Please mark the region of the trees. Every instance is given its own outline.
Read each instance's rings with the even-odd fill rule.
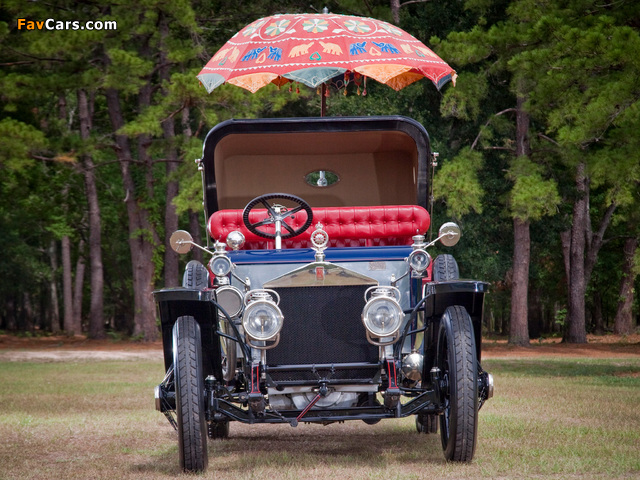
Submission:
[[[51,15],[47,5],[9,0],[2,5],[0,90],[3,106],[0,116],[0,184],[1,272],[8,272],[0,281],[2,327],[32,329],[41,326],[55,330],[51,291],[55,288],[63,306],[63,329],[79,333],[82,307],[93,337],[103,335],[105,325],[152,340],[157,333],[150,292],[159,286],[177,284],[180,258],[165,248],[167,235],[177,226],[193,230],[201,224],[201,181],[192,161],[201,155],[202,137],[211,126],[229,117],[317,115],[318,96],[302,88],[301,95],[265,88],[252,96],[234,87],[221,87],[208,96],[194,77],[204,62],[236,31],[255,18],[276,12],[309,10],[307,3],[264,0],[239,11],[233,1],[121,4],[57,1],[57,20],[118,20],[116,31],[17,31],[16,18],[48,19]],[[487,299],[498,320],[511,309],[511,342],[528,342],[526,317],[533,300],[561,307],[566,287],[569,310],[566,341],[584,341],[586,311],[599,303],[590,292],[599,286],[591,278],[616,286],[616,292],[600,289],[605,316],[614,317],[619,297],[621,317],[627,318],[633,290],[632,239],[637,237],[640,123],[639,11],[627,0],[604,6],[592,0],[492,0],[461,3],[399,2],[401,26],[433,46],[440,42],[431,36],[447,37],[439,46],[441,55],[460,71],[457,87],[446,86],[441,96],[424,80],[398,92],[369,81],[367,97],[332,95],[329,114],[407,114],[422,122],[430,133],[433,147],[443,155],[435,189],[463,225],[466,240],[455,249],[468,271],[495,282],[498,293]],[[364,4],[350,0],[330,6],[337,13],[351,13],[391,19],[390,1],[377,0]],[[560,251],[565,253],[567,283],[557,282],[538,292],[541,284],[560,277],[565,270]],[[620,276],[616,266],[625,257],[625,274]],[[445,214],[436,208],[434,224]],[[527,301],[533,281],[536,294]]]
[[[629,198],[629,188],[636,188],[637,161],[626,147],[635,144],[633,129],[638,129],[636,109],[640,98],[638,84],[638,34],[629,25],[638,21],[638,12],[632,12],[626,2],[605,6],[589,1],[545,1],[543,6],[529,0],[518,0],[507,5],[503,15],[495,25],[481,18],[489,27],[475,26],[468,32],[450,34],[440,48],[444,57],[459,65],[472,65],[475,71],[460,73],[460,82],[471,81],[473,85],[460,90],[449,90],[443,103],[443,112],[462,118],[477,118],[481,102],[490,98],[490,91],[503,91],[519,100],[515,112],[528,112],[535,126],[538,149],[544,144],[544,154],[524,154],[561,181],[573,204],[572,212],[567,214],[572,230],[563,235],[566,256],[569,305],[568,325],[564,339],[569,342],[586,342],[585,313],[585,293],[607,230],[616,209]],[[518,284],[526,280],[526,271],[517,267],[526,264],[526,215],[521,212],[514,221],[514,283],[512,293],[512,326],[525,316],[526,290]],[[549,207],[560,199],[548,188],[554,180],[538,177],[537,187],[527,191],[532,195],[522,206],[540,205]],[[589,194],[596,187],[607,192],[598,226],[593,230]],[[488,15],[501,7],[502,2],[467,2],[468,6]],[[519,196],[516,192],[521,173],[513,166],[508,175],[514,182],[511,200]],[[527,138],[516,125],[515,148],[526,153],[520,142]],[[521,343],[522,330],[511,342]],[[572,176],[574,188],[565,187]],[[615,161],[616,169],[604,167]],[[622,177],[635,179],[632,183],[623,181]],[[544,191],[550,197],[539,196]],[[487,130],[491,121],[482,128]]]
[[[118,326],[147,341],[158,337],[152,291],[160,282],[165,255],[167,285],[178,284],[178,258],[172,250],[165,254],[164,237],[178,226],[179,218],[174,204],[182,171],[178,167],[186,159],[191,177],[198,175],[192,161],[199,153],[201,140],[192,138],[204,134],[205,128],[231,116],[240,109],[245,117],[261,109],[275,108],[285,102],[285,95],[266,92],[248,99],[239,92],[224,91],[214,99],[198,86],[195,76],[204,61],[201,32],[195,18],[194,6],[206,20],[217,5],[182,2],[121,3],[112,5],[83,2],[57,2],[56,22],[117,20],[117,30],[92,30],[88,29],[17,31],[17,25],[3,22],[0,31],[4,42],[3,61],[7,69],[0,74],[3,100],[14,106],[4,110],[6,133],[15,137],[15,142],[2,158],[7,165],[18,166],[26,178],[33,175],[26,167],[37,153],[41,168],[47,173],[54,159],[63,160],[70,174],[82,176],[85,194],[80,219],[63,197],[54,223],[62,248],[66,328],[79,334],[68,313],[79,308],[84,268],[84,244],[89,246],[91,308],[88,333],[93,337],[103,336],[105,323]],[[49,6],[10,1],[3,5],[5,17],[50,18]],[[130,259],[123,276],[119,237],[122,218],[126,218]],[[70,294],[72,258],[77,257],[75,300]],[[33,310],[31,296],[26,293],[13,303],[25,304],[21,311]],[[112,295],[107,316],[103,313],[105,282]],[[22,197],[29,194],[7,180],[3,186]],[[101,197],[108,196],[109,219],[103,219]],[[118,164],[121,179],[114,182],[112,165]],[[46,270],[57,276],[55,265],[47,260]],[[102,229],[110,230],[109,243],[103,241]],[[176,134],[176,119],[180,120],[183,134]],[[103,254],[111,256],[111,262],[102,263]],[[21,267],[23,282],[27,281],[25,267]],[[129,316],[131,321],[119,322],[121,316]],[[51,228],[43,217],[43,229]],[[45,199],[52,195],[38,191]],[[133,281],[123,289],[129,277]],[[54,281],[48,288],[58,288]]]
[[[443,114],[465,119],[477,121],[483,117],[488,119],[471,145],[473,150],[480,141],[480,147],[489,150],[508,152],[513,156],[506,177],[513,184],[507,200],[507,208],[513,220],[513,246],[511,312],[509,342],[518,345],[529,345],[528,320],[528,299],[530,248],[530,222],[553,213],[559,200],[554,179],[545,178],[544,160],[532,152],[530,137],[531,121],[527,104],[532,86],[528,78],[513,66],[514,61],[529,49],[530,24],[522,19],[511,17],[508,12],[502,20],[486,29],[476,24],[469,32],[455,32],[448,35],[446,42],[440,43],[440,49],[444,56],[456,65],[464,66],[473,65],[475,73],[461,74],[460,80],[470,82],[466,88],[447,91],[441,109]],[[507,114],[515,114],[515,125],[504,130],[505,125],[494,126],[495,118]],[[457,195],[457,190],[444,190],[452,197]],[[439,175],[449,175],[449,169],[443,169]],[[505,108],[505,101],[512,103]]]
[[[536,116],[546,127],[546,134],[554,137],[561,163],[574,178],[575,186],[572,197],[571,233],[563,236],[567,260],[569,302],[568,327],[565,333],[565,342],[585,343],[585,293],[607,230],[617,208],[631,202],[631,192],[636,190],[639,172],[637,156],[633,152],[637,147],[638,115],[640,88],[638,56],[640,52],[640,36],[634,27],[640,20],[640,13],[626,1],[606,6],[590,0],[577,0],[569,2],[548,1],[543,9],[526,1],[516,2],[513,8],[520,18],[531,18],[537,47],[514,61],[514,65],[530,78],[533,84],[530,107]],[[597,230],[592,229],[592,208],[590,204],[590,192],[596,188],[606,191]]]

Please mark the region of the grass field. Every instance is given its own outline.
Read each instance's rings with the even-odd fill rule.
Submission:
[[[444,462],[438,435],[417,435],[413,419],[384,421],[372,427],[360,422],[329,425],[276,426],[231,424],[231,439],[209,443],[209,470],[201,478],[230,479],[270,478],[361,479],[488,478],[640,478],[640,357],[607,359],[496,359],[486,361],[483,366],[495,376],[496,396],[481,409],[477,452],[472,464],[453,464]],[[181,476],[177,455],[177,436],[163,416],[154,410],[153,388],[164,376],[161,362],[147,360],[125,361],[74,361],[52,363],[0,362],[0,479],[165,479]]]

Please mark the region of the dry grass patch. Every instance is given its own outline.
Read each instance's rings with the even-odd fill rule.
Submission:
[[[195,478],[243,480],[257,478],[292,479],[387,479],[458,478],[631,478],[640,476],[640,414],[638,408],[640,358],[606,360],[498,359],[485,361],[485,367],[495,375],[496,395],[480,412],[479,438],[475,460],[470,464],[454,464],[443,461],[439,436],[417,435],[412,418],[394,421],[388,420],[371,427],[359,421],[326,426],[248,425],[232,423],[230,440],[209,442],[209,471]],[[184,476],[178,468],[177,437],[162,415],[154,410],[153,388],[163,377],[162,361],[123,361],[36,363],[14,362],[0,364],[0,380],[3,386],[0,403],[0,479],[166,479]]]

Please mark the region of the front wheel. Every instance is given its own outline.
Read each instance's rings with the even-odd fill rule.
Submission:
[[[185,472],[204,471],[207,467],[208,461],[206,441],[207,433],[204,399],[204,383],[202,361],[200,327],[192,316],[183,316],[178,318],[173,328],[174,373],[175,383],[180,465]]]
[[[444,408],[440,421],[441,438],[444,455],[447,460],[462,462],[470,462],[474,456],[477,436],[478,404],[478,377],[475,338],[471,318],[463,306],[451,306],[446,309],[441,320],[437,348],[436,364],[440,371],[440,387]]]

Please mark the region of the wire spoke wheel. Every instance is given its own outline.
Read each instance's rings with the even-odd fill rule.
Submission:
[[[451,306],[446,309],[440,324],[436,360],[441,376],[441,389],[444,405],[444,411],[440,418],[441,441],[445,457],[449,461],[468,462],[474,457],[477,435],[478,405],[478,377],[476,347],[471,318],[463,306]]]
[[[224,380],[228,382],[234,379],[235,377],[237,358],[237,346],[236,342],[230,339],[220,336],[221,356],[221,367]],[[233,330],[226,319],[220,319],[220,327],[223,333],[229,335],[233,335]]]

